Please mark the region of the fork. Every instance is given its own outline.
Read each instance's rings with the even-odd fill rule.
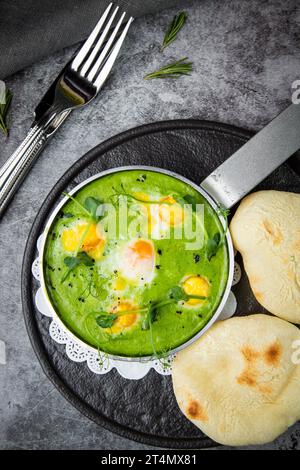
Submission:
[[[62,70],[45,95],[35,110],[35,119],[25,139],[0,170],[0,219],[18,188],[39,154],[49,140],[65,120],[72,110],[87,105],[96,97],[107,78],[117,57],[133,19],[132,16],[125,20],[126,12],[120,14],[119,7],[110,3],[106,9],[95,27],[75,56]]]

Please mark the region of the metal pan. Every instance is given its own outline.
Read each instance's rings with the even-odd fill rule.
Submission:
[[[78,185],[69,193],[73,195],[90,182],[112,173],[131,170],[148,170],[169,175],[188,184],[199,192],[216,212],[220,204],[229,209],[300,148],[300,105],[291,105],[208,176],[199,186],[182,176],[167,170],[146,166],[128,166],[111,169],[97,174]],[[175,353],[191,344],[203,335],[220,316],[227,301],[232,283],[234,264],[234,251],[229,231],[225,234],[229,260],[228,280],[219,304],[209,322],[192,338],[169,353]],[[63,328],[68,329],[62,321],[53,306],[47,292],[44,275],[44,259],[46,239],[57,214],[69,199],[65,197],[53,211],[46,224],[41,246],[40,267],[42,289],[52,315]],[[131,357],[108,355],[117,360],[145,362],[149,360],[152,356]],[[68,333],[93,351],[97,350],[84,342],[69,330]],[[224,221],[220,218],[220,222],[224,225]]]

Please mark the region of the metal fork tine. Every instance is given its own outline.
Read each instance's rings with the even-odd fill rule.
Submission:
[[[91,66],[94,60],[97,55],[99,50],[103,44],[114,19],[119,9],[118,5],[116,7],[108,21],[101,35],[96,44],[89,55],[88,56],[86,61],[83,65],[80,74],[84,77]]]
[[[118,22],[110,36],[105,46],[98,57],[92,69],[88,75],[88,79],[92,81],[94,78],[101,64],[105,59],[108,55],[110,49],[120,28],[126,14],[125,11],[120,18]]]
[[[102,15],[100,19],[95,27],[89,36],[86,40],[74,59],[71,65],[71,66],[73,70],[77,70],[80,65],[81,65],[87,54],[90,50],[98,35],[113,5],[113,3],[110,3],[105,11]]]
[[[133,17],[130,17],[122,33],[109,54],[109,55],[96,80],[95,80],[94,84],[98,90],[102,86],[106,79],[116,59],[131,24],[134,19]],[[101,66],[103,61],[100,62],[99,58],[95,64],[88,77],[90,79],[90,75],[95,76]]]

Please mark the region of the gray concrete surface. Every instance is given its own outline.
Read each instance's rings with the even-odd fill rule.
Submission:
[[[145,446],[120,438],[98,427],[73,409],[58,392],[44,375],[32,349],[24,327],[20,295],[20,276],[24,247],[31,225],[42,202],[53,185],[69,166],[87,151],[100,142],[128,128],[153,121],[180,118],[197,118],[224,122],[255,130],[259,129],[287,105],[290,101],[292,81],[300,77],[300,16],[296,0],[248,0],[241,1],[196,0],[187,3],[188,21],[176,42],[161,54],[160,47],[164,31],[177,10],[173,9],[137,20],[131,30],[113,75],[98,99],[89,106],[71,116],[41,156],[20,190],[0,224],[0,309],[1,317],[0,340],[6,341],[7,365],[0,365],[0,448],[17,449],[145,449]],[[0,135],[0,163],[3,164],[24,136],[32,121],[32,110],[55,75],[71,55],[74,48],[68,48],[42,61],[8,79],[7,84],[14,94],[11,112],[11,133],[7,140]],[[187,56],[194,62],[194,71],[191,76],[173,80],[143,81],[144,75],[167,61]],[[295,426],[284,436],[265,448],[300,448],[299,426]]]

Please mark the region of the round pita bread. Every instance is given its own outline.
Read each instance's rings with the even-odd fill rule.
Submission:
[[[174,361],[172,374],[174,391],[179,406],[184,415],[212,439],[222,444],[234,446],[267,443],[274,439],[300,418],[300,364],[300,332],[297,327],[283,320],[263,314],[257,314],[244,317],[237,317],[215,323],[200,339],[189,347],[179,352]]]
[[[243,199],[234,216],[230,225],[230,230],[235,248],[242,254],[245,269],[254,295],[260,304],[270,312],[286,320],[296,323],[300,323],[300,194],[276,191],[261,191],[252,194]]]

